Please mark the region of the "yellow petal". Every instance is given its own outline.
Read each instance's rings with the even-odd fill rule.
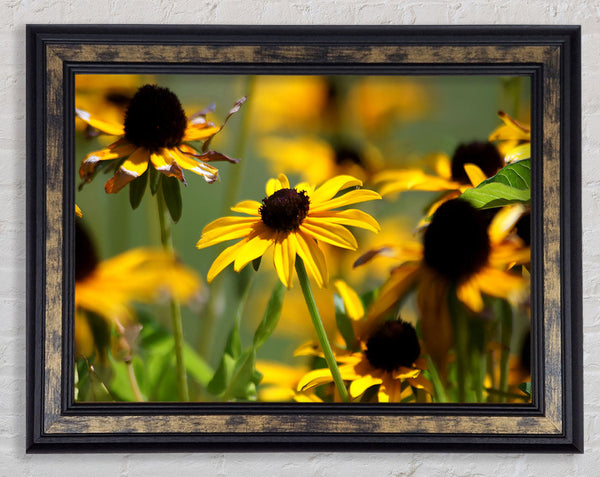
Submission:
[[[472,279],[464,282],[460,284],[457,288],[457,295],[458,299],[474,312],[478,313],[482,311],[484,306],[483,299],[476,281]]]
[[[480,183],[487,179],[485,174],[480,167],[472,163],[468,163],[463,166],[466,173],[473,187],[477,187]]]
[[[516,147],[510,150],[505,156],[504,160],[506,164],[510,164],[522,160],[529,159],[531,156],[531,146],[528,142],[528,144],[524,144]]]
[[[245,239],[223,250],[215,260],[211,266],[208,272],[207,277],[207,282],[211,283],[214,278],[225,268],[236,259],[237,254],[240,249],[247,243],[247,239]]]
[[[345,210],[325,211],[320,212],[310,213],[309,217],[312,219],[326,218],[328,223],[336,223],[336,224],[353,226],[369,230],[375,233],[379,232],[381,228],[376,220],[368,214],[358,209],[349,209]]]
[[[257,233],[255,231],[243,247],[238,252],[234,265],[234,269],[237,273],[250,262],[255,259],[263,255],[269,247],[275,244],[274,236],[271,234]]]
[[[508,299],[518,299],[526,292],[529,281],[522,276],[515,273],[499,270],[489,267],[484,267],[475,277],[478,286],[484,294],[491,296]]]
[[[366,375],[352,381],[349,387],[349,392],[352,398],[355,398],[361,395],[369,388],[373,386],[378,385],[382,383],[382,378],[376,378],[370,375]]]
[[[215,126],[211,126],[211,123],[194,123],[188,122],[188,124],[184,134],[183,141],[198,141],[207,139],[213,136],[219,132],[220,128]]]
[[[290,234],[289,238],[296,241],[296,249],[298,254],[303,261],[309,273],[315,280],[320,289],[328,283],[328,273],[324,255],[313,238],[300,232]]]
[[[347,175],[340,175],[326,181],[326,182],[314,191],[311,196],[311,203],[315,204],[327,201],[335,196],[339,191],[349,187],[362,186],[362,181],[354,177]]]
[[[352,234],[343,226],[327,222],[327,219],[311,219],[307,218],[300,226],[300,230],[305,234],[307,234],[320,241],[343,248],[352,250],[356,250],[358,247],[356,240]]]
[[[296,251],[296,240],[288,238],[282,240],[278,240],[275,244],[273,258],[276,271],[282,283],[288,288],[292,288]]]
[[[518,221],[526,211],[526,207],[521,204],[515,204],[501,208],[494,216],[488,228],[488,234],[491,242],[494,244],[501,242],[515,226]]]
[[[113,177],[106,182],[105,187],[105,191],[108,193],[116,193],[122,189],[126,185],[143,174],[148,169],[149,153],[145,148],[137,148],[123,163],[115,173]]]
[[[243,213],[256,216],[260,215],[259,209],[262,205],[260,202],[251,200],[247,200],[240,202],[233,207],[230,207],[232,211]]]
[[[81,218],[83,214],[82,213],[81,209],[75,204],[75,213],[77,217]]]
[[[80,167],[79,174],[81,178],[85,178],[92,174],[98,164],[99,161],[110,160],[126,157],[133,153],[136,149],[136,146],[128,142],[124,139],[120,139],[107,148],[93,152],[85,156]]]
[[[311,206],[309,213],[318,212],[333,209],[347,205],[373,200],[381,199],[381,196],[376,192],[365,189],[353,190],[341,196],[326,202],[321,203],[315,206]]]
[[[123,124],[113,123],[105,121],[90,113],[81,109],[76,108],[75,111],[77,116],[91,126],[109,135],[120,136],[124,135],[124,128]]]
[[[163,149],[159,152],[150,154],[150,159],[152,164],[155,169],[168,177],[175,177],[181,181],[184,182],[183,172],[182,168],[176,163],[168,153],[166,149]]]
[[[344,303],[346,313],[352,320],[360,320],[364,315],[364,308],[360,299],[356,292],[350,287],[349,287],[345,281],[339,279],[334,282],[335,288],[341,297]]]
[[[257,221],[255,217],[222,217],[210,223],[203,229],[201,239],[197,242],[196,247],[200,249],[228,240],[242,237],[251,233]]]
[[[311,371],[302,377],[298,383],[297,387],[297,391],[305,391],[313,388],[320,385],[328,383],[333,382],[333,378],[329,369],[327,368],[322,368]]]
[[[174,147],[173,149],[164,149],[171,158],[174,161],[182,168],[193,172],[198,175],[202,176],[207,183],[213,183],[219,179],[218,173],[218,169],[207,163],[184,154]]]

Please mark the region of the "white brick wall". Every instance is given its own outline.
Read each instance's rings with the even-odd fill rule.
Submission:
[[[314,476],[362,475],[387,476],[466,476],[543,475],[548,476],[597,475],[600,459],[600,348],[597,344],[600,337],[600,134],[600,3],[596,0],[512,0],[448,1],[402,0],[184,0],[140,1],[97,0],[89,2],[73,0],[3,0],[0,7],[0,311],[0,476],[118,476],[125,477],[157,475],[199,476],[283,475]],[[585,415],[585,455],[395,454],[354,453],[208,454],[25,455],[24,417],[25,385],[25,192],[25,23],[157,23],[264,24],[530,24],[583,24],[582,56],[583,60],[583,211]]]

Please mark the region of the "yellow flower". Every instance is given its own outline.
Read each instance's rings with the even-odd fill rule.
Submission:
[[[152,85],[145,85],[138,90],[129,104],[122,123],[114,122],[81,109],[76,109],[77,116],[92,127],[106,134],[121,137],[106,148],[89,154],[83,159],[79,173],[81,178],[88,182],[92,179],[97,167],[101,161],[114,161],[119,166],[113,177],[106,182],[105,189],[107,193],[116,193],[126,185],[146,172],[150,163],[158,171],[168,177],[175,177],[185,183],[183,170],[189,170],[203,177],[207,182],[211,183],[218,179],[218,170],[207,162],[225,160],[232,162],[237,161],[215,151],[205,151],[212,137],[218,133],[232,114],[239,110],[246,98],[241,98],[235,105],[219,128],[205,118],[209,110],[201,111],[187,118],[177,96],[168,89]],[[186,142],[189,141],[205,141],[202,154]]]
[[[252,124],[260,131],[272,131],[277,129],[288,130],[317,130],[324,122],[324,117],[328,115],[328,111],[331,107],[330,102],[330,86],[326,78],[322,76],[258,76],[252,93],[253,103],[252,107],[253,117]]]
[[[349,191],[335,198],[340,190],[363,185],[361,181],[351,176],[336,176],[316,189],[304,182],[291,189],[286,175],[280,174],[277,179],[273,178],[268,181],[266,187],[266,198],[261,202],[249,200],[239,203],[230,210],[250,215],[247,217],[233,216],[220,218],[205,226],[196,247],[201,249],[224,241],[243,238],[240,242],[225,249],[212,264],[207,276],[208,283],[226,267],[233,262],[235,271],[239,271],[250,262],[260,257],[271,248],[273,249],[273,262],[279,278],[289,289],[292,285],[296,255],[302,259],[309,273],[320,288],[328,284],[328,273],[324,254],[319,247],[318,242],[328,243],[344,249],[356,250],[358,246],[355,238],[343,225],[349,225],[377,232],[380,228],[376,220],[358,209],[332,210],[343,206],[381,198],[376,192],[362,189]]]
[[[530,145],[531,139],[531,129],[529,125],[523,124],[513,118],[501,110],[498,115],[504,124],[500,126],[491,133],[489,137],[489,142],[498,141],[499,143],[498,148],[503,156],[505,163],[509,164],[520,160],[527,159],[531,156],[531,149]]]
[[[396,257],[403,263],[391,272],[389,280],[385,283],[376,301],[368,313],[367,329],[360,332],[367,334],[395,310],[399,302],[413,287],[417,287],[417,305],[421,319],[423,338],[428,352],[437,363],[443,366],[452,342],[452,327],[447,297],[451,287],[455,287],[458,299],[474,312],[481,312],[484,307],[482,294],[508,299],[519,297],[526,290],[527,282],[523,277],[509,271],[512,266],[530,262],[530,250],[517,238],[509,233],[523,212],[523,207],[519,205],[505,208],[495,215],[487,228],[480,212],[461,199],[446,202],[437,210],[425,232],[423,244],[413,243],[400,244],[395,248]],[[375,257],[377,253],[370,253],[363,263]]]
[[[259,141],[258,146],[260,153],[267,159],[274,170],[300,175],[302,179],[310,183],[321,183],[337,175],[351,175],[365,181],[381,163],[381,156],[375,147],[358,148],[342,144],[335,146],[324,140],[313,136],[304,136],[293,139],[271,136]]]
[[[361,78],[358,84],[352,88],[349,97],[349,102],[352,110],[363,127],[371,133],[376,133],[393,123],[393,119],[404,120],[415,120],[425,115],[430,108],[431,93],[422,83],[405,78],[368,76]]]
[[[313,392],[299,392],[296,390],[298,382],[309,370],[307,366],[301,366],[297,367],[291,366],[277,362],[258,360],[255,368],[264,375],[260,382],[258,390],[258,396],[260,401],[273,402],[289,401],[306,402],[322,402]]]
[[[431,396],[432,386],[422,373],[426,363],[420,357],[420,346],[414,327],[409,323],[400,320],[383,322],[370,334],[358,335],[359,343],[359,351],[337,350],[336,361],[340,364],[339,368],[343,381],[350,381],[349,392],[352,399],[359,400],[367,390],[376,386],[377,402],[390,402],[413,401],[418,397],[415,389],[425,390]],[[309,372],[299,381],[297,391],[306,392],[324,384],[329,384],[334,381],[329,368],[321,368]],[[296,356],[307,355],[321,356],[316,347],[309,343],[296,351]]]
[[[135,314],[130,305],[132,302],[145,303],[155,302],[164,297],[171,297],[183,302],[188,302],[199,293],[201,286],[200,280],[196,273],[179,263],[173,255],[165,251],[146,248],[132,249],[99,263],[90,238],[81,226],[76,222],[76,246],[75,301],[76,314],[75,329],[75,340],[78,354],[90,355],[94,346],[91,329],[83,312],[91,312],[100,317],[108,324],[114,324],[119,333],[136,321]]]
[[[136,91],[142,84],[143,77],[139,75],[75,75],[75,105],[76,109],[87,111],[102,111],[102,118],[109,122],[122,123],[127,108]],[[76,130],[85,132],[87,137],[98,136],[99,131],[91,126],[80,118],[76,118]]]

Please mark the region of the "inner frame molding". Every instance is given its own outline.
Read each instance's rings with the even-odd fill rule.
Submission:
[[[202,27],[115,26],[91,27],[29,25],[27,29],[28,199],[28,333],[27,452],[83,450],[129,451],[133,449],[172,450],[247,450],[312,449],[369,450],[484,450],[582,452],[581,206],[580,201],[580,31],[578,27]],[[542,159],[532,163],[532,302],[533,398],[531,404],[471,405],[331,404],[175,403],[109,404],[73,402],[73,319],[74,314],[73,217],[74,192],[73,97],[75,73],[158,72],[283,74],[516,75],[530,76],[532,86],[532,157]]]

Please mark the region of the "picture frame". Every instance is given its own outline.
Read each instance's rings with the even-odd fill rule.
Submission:
[[[334,450],[338,451],[583,452],[581,230],[581,163],[580,28],[576,26],[284,26],[27,25],[27,452],[248,451]],[[74,233],[73,218],[75,164],[73,139],[75,74],[100,72],[123,73],[194,72],[263,74],[267,71],[281,74],[521,75],[532,79],[532,157],[541,159],[532,163],[532,402],[528,404],[410,404],[176,403],[75,403],[73,395]]]

